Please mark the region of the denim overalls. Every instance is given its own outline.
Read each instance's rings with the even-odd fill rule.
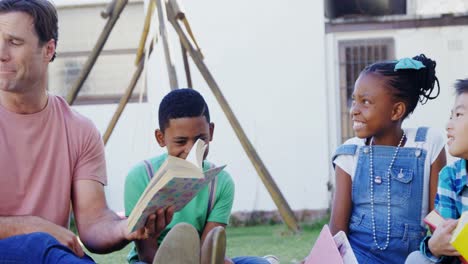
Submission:
[[[371,213],[370,174],[369,167],[370,151],[369,146],[345,145],[340,146],[333,157],[333,161],[339,155],[359,155],[352,185],[352,211],[349,223],[348,237],[357,259],[360,264],[373,263],[404,263],[406,258],[411,252],[419,249],[419,244],[426,234],[426,230],[421,224],[421,216],[424,182],[424,167],[427,151],[420,146],[425,142],[428,128],[422,127],[417,130],[415,140],[417,147],[404,147],[400,148],[391,170],[391,201],[390,240],[387,248],[382,251],[374,243]],[[379,247],[384,248],[387,238],[387,192],[388,168],[396,149],[392,146],[373,146],[374,177],[380,179],[373,183],[374,195],[374,213],[376,236]]]

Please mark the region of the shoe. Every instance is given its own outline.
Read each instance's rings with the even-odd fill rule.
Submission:
[[[156,253],[152,264],[200,264],[200,241],[198,233],[192,225],[185,223],[180,223],[171,228],[163,240]]]
[[[225,230],[222,226],[217,226],[210,231],[207,235],[201,249],[201,264],[223,264],[224,262],[226,247],[226,237]]]
[[[262,258],[266,259],[270,264],[280,264],[280,262],[279,258],[275,257],[277,256],[271,255],[267,255]]]

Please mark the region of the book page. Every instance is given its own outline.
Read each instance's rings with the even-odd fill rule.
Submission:
[[[422,220],[430,227],[431,231],[434,231],[434,229],[445,221],[436,210],[433,210]]]
[[[204,154],[207,147],[206,143],[202,140],[201,139],[197,139],[197,140],[190,151],[186,159],[186,160],[190,162],[199,168],[202,168]]]
[[[212,168],[211,168],[204,172],[204,177],[207,181],[211,181],[214,177],[226,167],[226,165],[223,165],[223,166]]]
[[[344,263],[339,251],[333,238],[330,232],[328,225],[324,225],[311,250],[309,254],[305,259],[305,264],[329,263],[330,264],[342,264]]]
[[[220,171],[224,169],[224,166],[214,168],[207,170],[200,178],[201,170],[194,171],[194,169],[189,167],[179,167],[179,172],[169,165],[166,174],[170,174],[170,177],[163,177],[151,188],[145,192],[145,197],[141,197],[131,214],[130,214],[128,227],[130,233],[144,226],[145,223],[148,216],[160,208],[165,208],[170,206],[174,206],[176,212],[180,210],[196,196],[201,189],[202,189],[213,180]]]
[[[468,211],[467,211],[463,213],[458,220],[457,226],[456,227],[452,234],[452,241],[454,241],[456,237],[463,229],[468,222]]]
[[[353,251],[348,239],[347,238],[346,233],[342,232],[344,231],[339,231],[333,238],[339,251],[342,258],[344,264],[358,264],[358,263]]]

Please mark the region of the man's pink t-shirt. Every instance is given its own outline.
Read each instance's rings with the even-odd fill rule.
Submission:
[[[10,112],[0,105],[0,216],[14,216],[29,215],[38,216],[64,227],[68,227],[72,189],[72,185],[79,180],[95,180],[105,185],[107,182],[104,148],[100,135],[92,122],[71,109],[63,98],[49,95],[47,106],[42,111],[33,114],[23,115]]]

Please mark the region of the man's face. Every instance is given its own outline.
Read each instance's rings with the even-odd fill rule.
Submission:
[[[204,140],[207,146],[212,139],[214,128],[214,123],[208,123],[204,116],[199,117],[190,117],[171,119],[169,120],[169,124],[164,131],[157,129],[156,132],[156,139],[161,147],[166,147],[169,155],[181,158],[186,159],[188,154],[195,142],[199,139]],[[206,158],[208,151],[208,147],[207,147],[204,157]]]
[[[32,17],[23,12],[8,12],[6,13],[0,13],[0,91],[4,91],[16,93],[23,93],[45,84],[47,79],[47,66],[51,58],[55,51],[55,45],[53,39],[42,45],[39,44],[39,39],[35,30]]]
[[[448,140],[447,144],[449,153],[453,156],[468,159],[468,93],[463,93],[457,96],[452,110],[450,119],[447,124],[446,128]]]

